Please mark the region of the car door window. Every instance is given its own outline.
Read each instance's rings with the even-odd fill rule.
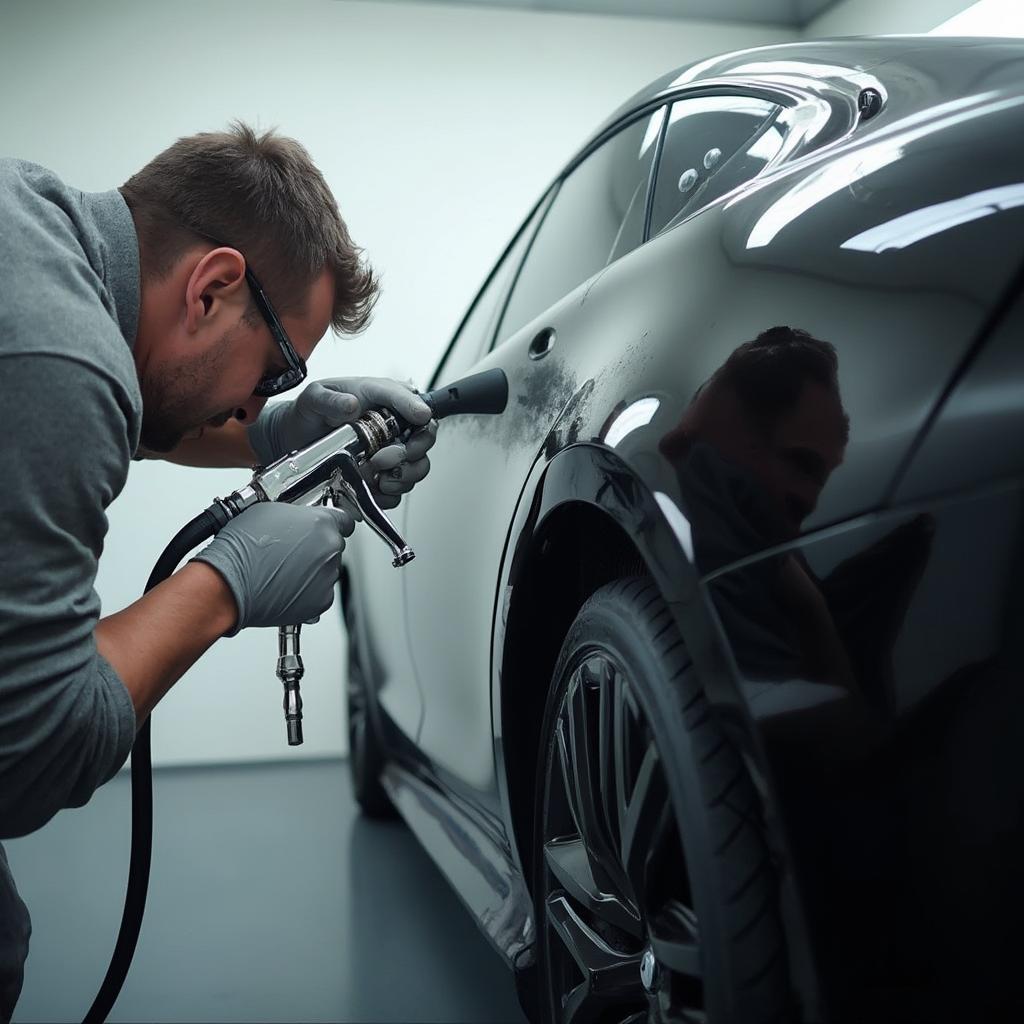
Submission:
[[[783,131],[777,120],[781,107],[762,99],[734,96],[714,96],[680,100],[672,106],[655,184],[650,230],[651,237],[758,174],[783,146]]]
[[[519,231],[482,288],[462,322],[433,378],[432,385],[456,380],[481,358],[489,347],[511,283],[520,266],[524,254],[535,233],[537,225],[547,207],[549,200],[545,197]]]
[[[621,257],[641,243],[651,169],[664,117],[664,107],[629,124],[593,152],[564,179],[528,253],[510,299],[498,334],[501,341],[614,259]]]

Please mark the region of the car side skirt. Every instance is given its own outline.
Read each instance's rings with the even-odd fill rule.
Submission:
[[[463,812],[456,803],[428,778],[391,761],[385,768],[381,781],[392,802],[463,902],[487,938],[512,969],[516,966],[517,958],[533,944],[533,923],[530,898],[520,873],[509,852],[501,849],[469,813]]]

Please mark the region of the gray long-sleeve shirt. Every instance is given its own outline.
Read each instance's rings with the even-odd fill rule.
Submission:
[[[80,805],[123,764],[134,739],[136,720],[130,696],[113,668],[97,653],[93,632],[101,611],[94,582],[107,528],[106,509],[122,489],[139,436],[142,403],[131,350],[139,316],[140,274],[137,236],[129,210],[118,191],[90,195],[66,186],[52,172],[23,161],[0,160],[0,435],[3,453],[0,481],[0,838],[19,836],[39,828],[61,808]],[[0,974],[3,968],[4,925],[0,923]],[[0,870],[0,890],[9,875]]]

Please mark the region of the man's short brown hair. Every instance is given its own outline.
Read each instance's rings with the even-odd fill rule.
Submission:
[[[168,274],[184,252],[201,240],[213,240],[240,250],[280,314],[304,309],[311,284],[328,268],[336,284],[331,324],[335,331],[353,333],[366,327],[377,293],[377,280],[352,240],[324,178],[301,143],[270,130],[258,135],[244,123],[234,122],[226,132],[204,132],[178,140],[127,181],[120,190],[131,211],[139,234],[143,276],[159,278]]]

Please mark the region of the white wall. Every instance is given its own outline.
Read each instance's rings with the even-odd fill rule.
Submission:
[[[825,38],[837,36],[926,33],[969,6],[972,0],[862,0],[842,0],[837,5],[815,19],[804,28],[803,37],[807,39]]]
[[[113,188],[179,135],[223,127],[232,117],[279,128],[307,144],[339,199],[343,216],[383,277],[384,292],[372,327],[360,340],[325,340],[311,362],[312,376],[371,373],[407,376],[422,383],[481,280],[526,210],[585,135],[632,92],[675,65],[731,49],[792,39],[795,34],[767,28],[423,5],[312,0],[229,0],[151,4],[97,0],[91,3],[6,0],[0,6],[0,137],[4,153],[42,162],[85,191]],[[274,676],[276,631],[260,629],[218,644],[173,690],[154,715],[154,757],[162,764],[324,755],[343,751],[343,637],[336,615],[304,630],[305,746],[291,751],[285,744],[279,684]],[[136,598],[159,551],[179,525],[211,500],[245,482],[239,472],[187,470],[163,464],[136,464],[124,493],[111,509],[111,530],[98,581],[105,612],[116,610]]]
[[[1024,7],[1019,0],[979,0],[965,10],[946,21],[931,31],[931,34],[961,36],[992,36],[1024,38]]]

